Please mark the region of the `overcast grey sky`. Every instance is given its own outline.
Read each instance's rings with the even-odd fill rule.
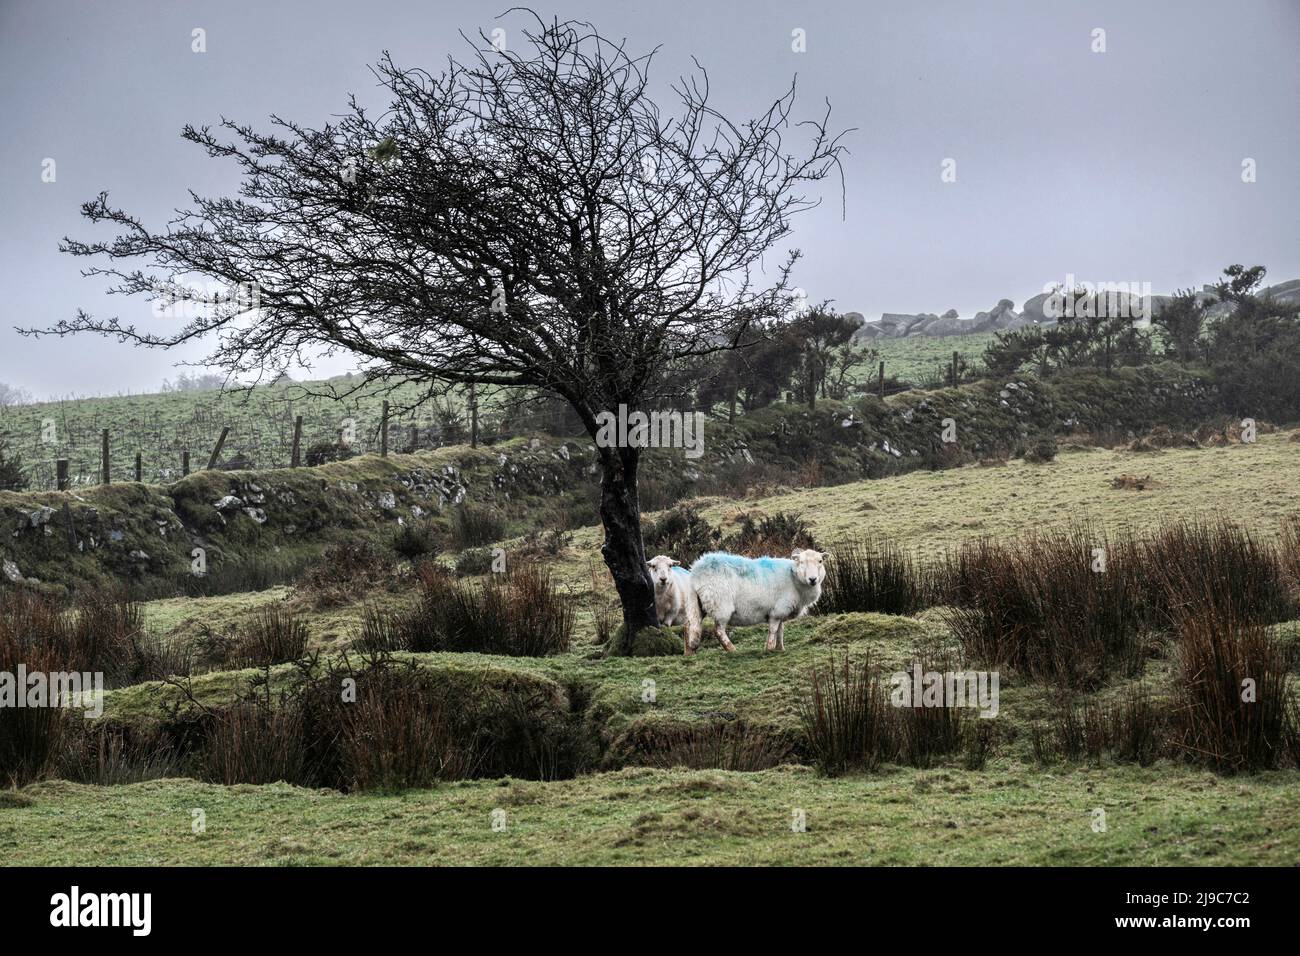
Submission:
[[[1208,282],[1229,262],[1266,265],[1272,282],[1300,276],[1300,0],[1116,0],[1109,2],[1018,0],[860,0],[826,3],[676,0],[586,3],[552,1],[534,7],[545,17],[591,19],[605,34],[628,38],[633,51],[662,46],[653,75],[665,88],[697,57],[710,71],[717,106],[739,118],[763,109],[798,73],[803,112],[812,113],[829,96],[837,126],[859,128],[847,141],[847,214],[842,220],[838,195],[795,222],[795,242],[806,254],[796,278],[812,300],[833,299],[842,311],[974,313],[1007,296],[1019,304],[1054,280],[1149,281],[1156,293]],[[0,194],[0,380],[45,396],[153,390],[180,359],[198,360],[206,351],[147,352],[98,338],[22,340],[12,326],[49,325],[81,307],[95,315],[155,323],[146,301],[104,296],[101,283],[79,277],[82,262],[56,252],[62,235],[97,236],[79,217],[79,204],[107,188],[113,201],[156,226],[195,189],[204,193],[231,193],[237,184],[232,165],[209,159],[177,135],[184,123],[216,123],[222,116],[260,123],[272,112],[316,126],[343,109],[349,92],[379,103],[367,67],[387,48],[400,64],[435,68],[465,46],[457,31],[492,30],[508,3],[417,0],[0,0],[0,87],[3,97]],[[206,30],[206,53],[191,52],[193,29]],[[1256,161],[1256,182],[1241,181],[1245,158]],[[806,31],[806,53],[791,50],[795,29]],[[955,159],[956,182],[942,182],[942,163]],[[56,160],[56,181],[41,181],[46,158]],[[1093,52],[1096,29],[1105,30],[1105,53]]]

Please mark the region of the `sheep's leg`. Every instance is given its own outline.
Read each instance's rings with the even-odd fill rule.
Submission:
[[[777,650],[784,651],[784,619],[777,624]]]
[[[718,638],[724,649],[729,652],[734,651],[735,649],[726,632],[726,621],[715,619]]]
[[[699,647],[702,634],[702,617],[697,603],[690,601],[685,609],[683,633],[685,645],[685,652],[687,656],[694,654]]]
[[[777,651],[781,623],[779,620],[769,619],[769,635],[766,644],[766,651]]]

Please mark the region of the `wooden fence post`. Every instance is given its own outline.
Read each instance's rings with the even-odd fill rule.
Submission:
[[[880,398],[883,400],[885,396],[885,362],[881,360],[879,367],[879,388]]]
[[[419,450],[419,426],[413,423],[410,427],[410,439],[412,451],[415,452]]]
[[[101,452],[102,456],[101,467],[101,482],[106,485],[111,483],[110,452],[109,429],[102,429],[102,443]]]
[[[385,399],[382,403],[380,438],[381,450],[381,457],[387,458],[388,454],[388,437],[389,415],[389,402]]]
[[[295,417],[291,457],[291,467],[296,468],[300,466],[300,453],[302,426],[303,417],[299,415]]]
[[[208,470],[215,468],[218,462],[220,454],[229,431],[229,426],[224,426],[212,452],[207,467]]]
[[[143,474],[142,469],[142,452],[137,452],[135,456],[134,469],[134,479],[136,483],[141,483]]]
[[[68,489],[69,485],[69,459],[65,458],[56,459],[56,486],[58,491],[64,491]]]
[[[955,387],[958,383],[959,353],[954,350],[952,358],[952,371],[951,369],[952,385]]]
[[[189,450],[182,450],[182,477],[187,476],[190,472],[190,454]]]

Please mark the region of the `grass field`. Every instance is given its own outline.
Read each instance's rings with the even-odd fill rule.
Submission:
[[[1182,768],[1076,768],[1050,773],[1009,762],[982,771],[892,769],[870,776],[827,780],[800,766],[749,774],[636,768],[545,784],[517,780],[461,782],[398,796],[344,795],[283,785],[219,787],[186,780],[162,780],[105,789],[56,781],[31,786],[17,798],[0,796],[0,850],[11,865],[557,865],[564,864],[749,865],[1296,865],[1300,860],[1300,777],[1294,772],[1264,774],[1240,781]],[[794,811],[803,810],[806,832],[793,831]],[[1097,809],[1105,810],[1105,832],[1092,829]],[[196,809],[204,813],[204,832],[192,832]]]
[[[877,339],[866,344],[880,353],[877,361],[886,362],[886,376],[914,383],[927,383],[932,380],[946,381],[947,370],[951,365],[953,351],[958,352],[968,367],[982,367],[984,350],[994,341],[995,332],[985,332],[972,334],[940,337],[922,336]],[[853,380],[860,382],[873,381],[878,373],[877,366],[859,368]]]
[[[284,784],[224,787],[179,778],[103,788],[50,780],[0,795],[0,842],[6,863],[84,863],[89,846],[97,863],[408,864],[680,863],[1053,865],[1300,864],[1300,770],[1227,778],[1164,759],[1149,767],[1034,762],[1028,730],[1057,706],[1052,689],[1013,678],[1002,687],[997,750],[982,770],[965,769],[958,758],[926,770],[888,765],[873,773],[828,779],[798,764],[753,773],[633,765],[546,783],[510,779],[461,782],[393,795],[308,790]],[[873,532],[892,536],[920,555],[934,555],[964,539],[990,534],[1001,539],[1086,518],[1107,532],[1148,529],[1166,520],[1231,518],[1270,538],[1285,515],[1300,514],[1300,444],[1278,431],[1251,445],[1141,453],[1100,449],[1065,450],[1055,462],[921,472],[834,487],[793,490],[748,501],[700,500],[709,519],[730,526],[747,510],[798,512],[823,544]],[[696,657],[602,658],[594,644],[591,588],[600,532],[583,527],[552,565],[562,586],[573,592],[579,611],[570,652],[542,659],[444,653],[411,655],[424,668],[447,677],[525,684],[561,701],[580,694],[615,747],[642,731],[739,718],[764,735],[798,731],[798,702],[812,668],[836,652],[900,670],[920,651],[953,649],[940,609],[909,617],[874,614],[816,615],[790,623],[785,654],[762,651],[763,628],[738,629],[732,656],[708,643]],[[259,608],[288,602],[308,622],[316,648],[334,654],[351,643],[366,605],[404,603],[403,593],[363,594],[342,604],[318,609],[288,586],[262,592],[149,602],[147,622],[176,640],[193,641],[206,628],[242,627]],[[152,682],[107,692],[104,716],[126,722],[151,720],[178,691]],[[221,671],[195,676],[192,692],[205,705],[222,705],[248,690],[257,671]],[[1137,678],[1160,695],[1168,683],[1168,655],[1161,654]],[[1120,473],[1154,476],[1156,487],[1139,492],[1110,487]],[[1119,698],[1133,681],[1112,677],[1094,696],[1101,701]],[[1276,627],[1292,644],[1300,640],[1300,624]],[[804,813],[806,833],[791,830],[796,810]],[[192,832],[194,810],[204,813],[205,831]],[[1098,809],[1105,811],[1105,832],[1093,829]]]
[[[385,394],[374,386],[358,389],[346,378],[328,381],[263,385],[246,392],[207,390],[69,399],[0,408],[0,437],[25,461],[34,490],[55,487],[55,458],[68,457],[73,486],[99,483],[102,430],[109,429],[113,481],[132,480],[135,454],[141,452],[145,482],[162,483],[181,477],[181,452],[190,451],[192,471],[204,467],[224,427],[231,429],[222,448],[222,461],[240,453],[260,468],[285,467],[290,459],[295,416],[303,415],[302,450],[318,442],[334,442],[351,421],[353,447],[360,453],[377,450],[383,400],[391,402],[390,441],[395,449],[407,444],[411,426],[419,426],[425,443],[430,429],[438,426],[438,409],[447,406],[464,416],[464,401],[460,395],[409,412],[398,407],[417,400],[418,388],[407,385]],[[491,414],[495,399],[485,394],[481,403],[484,416]]]

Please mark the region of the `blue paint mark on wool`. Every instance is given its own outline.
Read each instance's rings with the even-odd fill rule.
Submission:
[[[726,568],[742,577],[764,582],[770,581],[783,574],[789,574],[794,564],[790,559],[766,557],[754,559],[722,552],[712,552],[702,556],[693,566],[692,571],[699,571],[708,568]]]

